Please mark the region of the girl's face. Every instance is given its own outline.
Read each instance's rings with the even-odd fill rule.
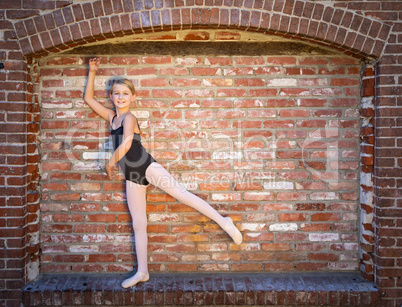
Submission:
[[[129,107],[132,101],[134,101],[136,96],[135,94],[133,95],[128,87],[122,84],[115,84],[113,87],[112,94],[111,92],[110,97],[116,107],[120,108],[125,107]]]

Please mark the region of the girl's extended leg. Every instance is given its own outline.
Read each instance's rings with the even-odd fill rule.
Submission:
[[[195,195],[189,192],[172,177],[167,170],[154,161],[146,170],[146,177],[149,182],[161,189],[175,198],[179,201],[195,209],[213,220],[230,235],[237,245],[242,242],[242,236],[239,230],[235,227],[231,218],[229,217],[226,218],[222,216],[213,208],[203,200]]]
[[[136,274],[130,278],[127,279],[122,282],[122,287],[129,288],[142,281],[147,281],[149,278],[147,262],[147,226],[146,203],[146,187],[127,180],[126,183],[126,188],[127,200],[132,220],[135,238],[135,245],[138,265],[138,269]]]

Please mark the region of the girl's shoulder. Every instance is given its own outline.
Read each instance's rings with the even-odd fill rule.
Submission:
[[[132,121],[136,123],[137,121],[137,119],[135,115],[130,112],[126,114],[123,119],[123,123],[125,121]]]
[[[130,126],[131,126],[135,133],[140,133],[140,130],[138,121],[135,115],[130,112],[124,117],[122,123],[125,127]]]

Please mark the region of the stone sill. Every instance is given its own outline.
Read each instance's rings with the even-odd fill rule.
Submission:
[[[149,281],[138,285],[130,289],[122,289],[120,283],[128,274],[42,274],[36,281],[28,283],[23,290],[23,306],[64,306],[77,305],[82,306],[101,305],[122,306],[127,305],[146,306],[237,305],[290,305],[309,306],[316,305],[339,306],[376,306],[379,301],[379,292],[373,283],[363,280],[359,272],[330,272],[308,273],[233,273],[152,273]]]

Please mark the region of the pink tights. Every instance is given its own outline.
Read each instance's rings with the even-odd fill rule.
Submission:
[[[146,177],[149,182],[167,193],[182,203],[187,205],[195,209],[208,217],[214,221],[232,237],[236,244],[240,244],[242,240],[242,236],[240,232],[234,225],[232,221],[229,217],[226,218],[221,215],[205,201],[189,192],[181,185],[159,164],[155,162],[146,169]],[[138,266],[138,272],[132,277],[123,281],[122,286],[125,288],[131,287],[137,283],[143,281],[147,281],[149,278],[147,263],[147,246],[148,242],[147,237],[146,195],[146,186],[139,185],[130,181],[126,181],[127,200],[132,219],[135,236],[135,244]]]

